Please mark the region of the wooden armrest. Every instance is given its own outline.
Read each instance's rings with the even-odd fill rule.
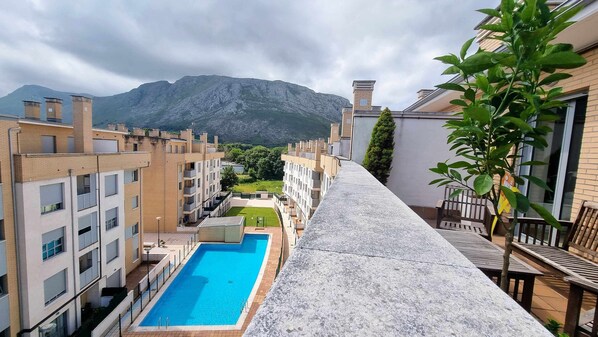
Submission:
[[[565,240],[566,241],[569,231],[572,226],[572,222],[562,220],[558,222],[561,224],[561,230],[558,230],[550,225],[543,218],[521,217],[518,219],[519,227],[519,231],[515,233],[515,237],[519,242],[536,244],[551,245],[551,238],[554,232],[552,231],[556,231],[556,239],[555,246],[566,249],[567,242],[564,241],[562,246],[559,245],[561,235],[565,234]],[[509,219],[512,223],[513,217],[510,216]],[[525,234],[525,238],[522,238],[522,234]]]
[[[579,287],[586,291],[590,292],[594,294],[598,294],[598,284],[595,283],[578,277],[573,276],[569,276],[564,278],[565,281],[571,284]]]
[[[436,208],[443,208],[444,206],[445,200],[438,200],[437,205],[436,203]]]

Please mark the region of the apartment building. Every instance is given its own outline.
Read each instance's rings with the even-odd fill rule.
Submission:
[[[547,139],[549,146],[543,150],[526,151],[524,160],[542,160],[549,165],[534,167],[531,173],[527,167],[522,174],[531,174],[546,181],[554,192],[546,192],[532,185],[521,187],[532,201],[542,204],[558,218],[568,220],[576,215],[583,200],[598,201],[598,188],[595,182],[598,181],[598,110],[598,29],[598,1],[584,1],[582,10],[572,19],[575,23],[559,34],[555,42],[572,44],[575,51],[587,59],[587,64],[582,67],[568,71],[573,77],[558,82],[558,86],[563,86],[563,95],[560,99],[568,103],[567,107],[558,111],[561,116],[559,121],[545,124],[554,130]],[[437,89],[412,104],[405,110],[411,112],[446,112],[451,113],[457,111],[458,107],[450,104],[451,99],[458,98],[458,93]],[[479,28],[482,24],[494,19],[488,17],[478,25],[477,42],[483,50],[496,50],[501,48],[500,41],[494,40],[489,32]],[[562,1],[559,6],[582,5],[580,1]],[[452,81],[457,82],[463,80],[456,76]]]
[[[0,116],[0,180],[2,184],[2,217],[0,231],[0,268],[0,333],[6,335],[41,336],[45,335],[64,336],[71,334],[80,326],[87,311],[107,304],[106,289],[124,287],[125,275],[141,263],[142,231],[141,210],[139,202],[143,194],[139,180],[142,170],[150,165],[150,155],[144,152],[130,153],[125,151],[125,132],[92,128],[92,100],[86,97],[73,95],[73,125],[62,124],[62,100],[53,98],[46,99],[45,105],[47,120],[40,120],[41,102],[25,101],[25,118],[21,119],[10,116]]]
[[[143,221],[145,230],[151,232],[175,232],[186,229],[186,225],[195,225],[203,218],[213,213],[215,208],[226,207],[228,202],[222,199],[220,180],[221,161],[224,156],[224,152],[218,152],[218,137],[214,136],[213,144],[208,142],[208,134],[204,133],[196,140],[191,129],[184,130],[176,134],[155,129],[147,131],[135,128],[125,136],[125,147],[127,151],[144,151],[150,153],[152,165],[144,171],[142,182],[144,192],[142,202],[143,212]],[[118,125],[110,128],[125,130],[124,126]]]
[[[321,200],[328,190],[338,170],[338,159],[327,154],[327,150],[326,143],[322,140],[313,140],[309,141],[302,141],[294,145],[288,144],[287,154],[283,154],[281,158],[284,162],[283,192],[286,197],[286,200],[284,212],[290,215],[295,229],[303,229],[315,211]]]

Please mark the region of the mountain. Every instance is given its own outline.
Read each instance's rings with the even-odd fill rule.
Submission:
[[[287,82],[217,76],[187,76],[173,83],[161,81],[144,84],[128,92],[111,96],[101,97],[93,96],[94,126],[105,126],[109,123],[124,123],[129,127],[159,128],[165,130],[178,130],[188,128],[193,124],[193,128],[196,133],[207,132],[211,135],[218,135],[221,141],[271,145],[280,145],[295,141],[329,136],[329,124],[341,120],[341,108],[350,104],[348,100],[339,96],[317,93],[308,88]],[[27,85],[0,99],[0,114],[24,115],[22,100],[34,100],[43,101],[43,97],[58,97],[64,100],[63,119],[66,123],[71,121],[70,93],[60,92],[34,85]]]

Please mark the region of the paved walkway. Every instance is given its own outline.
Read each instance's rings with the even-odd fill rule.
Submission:
[[[258,289],[244,322],[241,330],[215,330],[193,331],[168,331],[168,330],[153,332],[123,332],[123,336],[162,336],[185,337],[191,336],[204,337],[233,337],[242,336],[248,325],[251,320],[264,300],[275,279],[282,247],[282,233],[280,227],[269,227],[263,228],[245,227],[245,233],[271,233],[272,239],[270,250],[266,267]],[[161,233],[161,239],[167,241],[166,245],[169,246],[176,242],[169,243],[168,239],[163,238]]]

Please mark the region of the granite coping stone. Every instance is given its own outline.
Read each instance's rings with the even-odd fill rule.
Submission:
[[[340,171],[260,308],[245,332],[246,336],[501,336],[552,336],[546,329],[507,295],[403,203],[360,166],[350,161],[342,161]]]

